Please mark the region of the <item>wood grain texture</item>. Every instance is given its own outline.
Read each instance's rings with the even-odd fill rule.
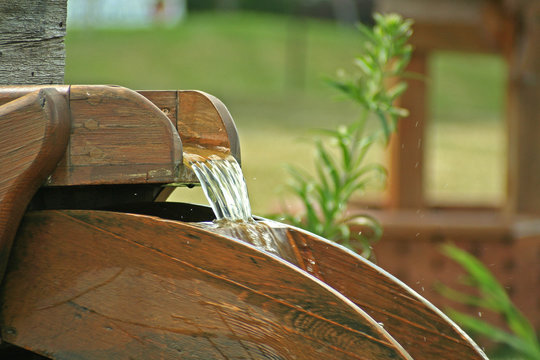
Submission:
[[[55,186],[128,184],[198,183],[193,171],[182,165],[182,145],[193,148],[220,149],[231,153],[239,162],[240,154],[238,134],[231,116],[223,103],[211,95],[198,91],[135,91],[115,86],[56,85],[52,86],[69,99],[72,125],[70,143],[65,158],[46,185]],[[0,105],[39,89],[51,86],[0,86]]]
[[[15,1],[0,1],[0,84],[10,85],[23,84],[61,84],[64,80],[65,53],[64,42],[66,27],[67,0],[19,0]]]
[[[73,211],[44,211],[28,213],[20,228],[6,278],[2,285],[1,327],[3,340],[56,359],[373,359],[411,359],[385,331],[357,307],[334,290],[286,262],[261,252],[246,244],[181,223],[147,216],[107,212]]]
[[[184,148],[187,152],[199,149],[206,149],[229,152],[241,163],[241,155],[238,134],[233,119],[225,105],[218,99],[211,95],[200,91],[191,90],[171,91],[164,91],[144,90],[138,92],[157,106],[175,125],[179,133]],[[182,183],[191,184],[199,182],[192,170],[187,167],[181,167],[179,177]]]
[[[439,359],[449,360],[488,359],[483,353],[465,333],[442,313],[417,293],[387,272],[361,257],[335,244],[299,229],[289,228],[288,233],[294,240],[307,262],[311,259],[315,260],[321,279],[360,307],[376,320],[384,325],[385,329],[417,360]]]
[[[52,172],[65,152],[69,136],[69,114],[65,100],[59,93],[52,89],[43,89],[29,94],[8,103],[0,106],[0,253],[0,279],[2,278],[15,234],[26,207],[37,190]]]
[[[204,92],[192,90],[171,91],[151,90],[137,91],[148,99],[164,112],[175,125],[185,147],[225,148],[240,162],[241,158],[238,134],[233,119],[225,105],[217,98]]]
[[[50,185],[77,185],[143,183],[162,183],[173,182],[178,176],[178,170],[182,160],[181,142],[177,132],[166,116],[154,105],[144,97],[129,89],[111,86],[90,86],[78,85],[70,87],[70,105],[72,121],[72,131],[65,163],[61,163],[51,178]]]
[[[177,127],[179,132],[183,134],[186,146],[192,145],[197,146],[202,146],[207,148],[218,147],[223,147],[230,150],[232,155],[236,157],[237,161],[241,164],[239,141],[237,132],[231,116],[224,104],[217,98],[209,94],[199,91],[178,91],[178,120]],[[222,121],[215,121],[219,119]]]
[[[67,86],[53,86],[68,98],[70,111],[71,126],[70,141],[64,157],[46,185],[53,186],[132,184],[159,184],[179,181],[179,169],[182,162],[182,144],[177,132],[166,116],[153,104],[144,97],[129,89],[116,86],[85,85]],[[0,104],[45,86],[7,86],[0,88]]]

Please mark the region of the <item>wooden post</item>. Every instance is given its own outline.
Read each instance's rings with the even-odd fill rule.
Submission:
[[[424,126],[426,119],[426,84],[424,80],[413,79],[408,82],[409,87],[400,100],[402,106],[410,111],[409,117],[402,120],[398,123],[398,132],[394,134],[390,145],[389,195],[388,201],[391,208],[420,208],[424,206],[423,191],[423,150]],[[415,51],[408,67],[408,71],[422,75],[427,74],[427,52]]]
[[[0,1],[0,84],[5,85],[34,84],[62,84],[64,80],[65,57],[64,40],[66,29],[67,0],[16,0],[18,1]]]
[[[517,34],[521,40],[515,42],[510,61],[509,107],[508,111],[509,115],[508,174],[508,210],[512,213],[540,214],[540,144],[538,140],[540,135],[540,2],[534,1],[523,2],[521,10],[521,33]]]

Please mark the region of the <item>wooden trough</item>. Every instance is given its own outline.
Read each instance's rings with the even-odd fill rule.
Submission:
[[[230,115],[222,102],[207,94],[194,91],[136,91],[109,86],[0,87],[0,262],[1,290],[0,328],[3,344],[0,353],[2,359],[16,347],[28,350],[19,358],[34,358],[35,354],[52,359],[476,359],[486,359],[485,355],[459,328],[430,303],[387,272],[342,247],[307,232],[278,223],[268,223],[295,247],[300,268],[242,241],[197,227],[197,223],[214,220],[210,208],[186,204],[165,202],[170,183],[194,185],[197,178],[182,164],[182,147],[227,150],[240,161],[238,137]]]

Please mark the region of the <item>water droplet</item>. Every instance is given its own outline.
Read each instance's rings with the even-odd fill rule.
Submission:
[[[481,317],[482,317],[482,312],[478,312],[478,316]]]
[[[384,327],[384,323],[382,322],[378,322],[378,326],[379,325],[382,327]]]

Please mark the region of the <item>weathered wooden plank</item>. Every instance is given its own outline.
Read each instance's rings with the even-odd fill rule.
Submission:
[[[37,190],[52,172],[65,152],[69,136],[70,121],[66,100],[52,88],[33,92],[9,103],[0,106],[0,257],[0,281],[3,276],[15,234],[26,207]]]
[[[0,84],[10,85],[25,84],[62,84],[64,80],[64,70],[65,60],[64,39],[66,27],[67,0],[16,0],[18,1],[0,1]]]
[[[7,275],[2,287],[1,327],[3,340],[54,358],[94,359],[98,358],[193,359],[411,359],[383,329],[361,310],[334,290],[288,263],[259,251],[247,244],[217,235],[186,224],[147,216],[93,211],[42,211],[27,214],[19,232]]]

